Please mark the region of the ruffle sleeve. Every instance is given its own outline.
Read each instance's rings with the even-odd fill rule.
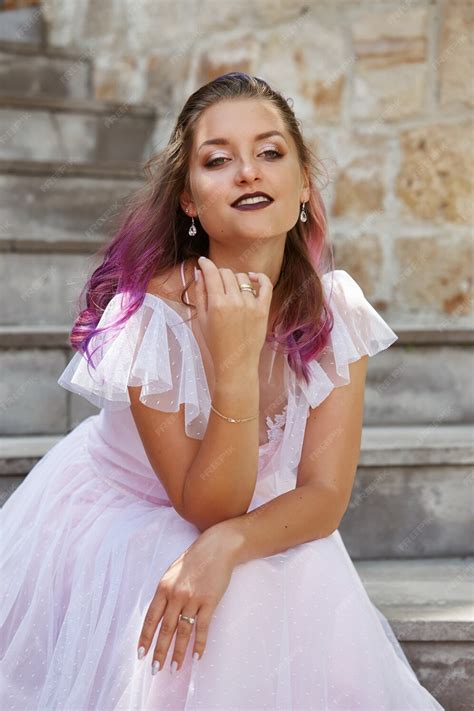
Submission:
[[[60,386],[83,397],[99,408],[116,410],[131,406],[127,386],[141,386],[139,400],[148,407],[166,412],[177,412],[184,403],[185,429],[187,436],[202,440],[206,429],[210,408],[210,398],[206,376],[199,347],[191,328],[175,310],[159,297],[146,293],[142,304],[122,326],[95,335],[89,344],[89,352],[93,353],[97,349],[93,356],[94,367],[89,365],[84,355],[77,351],[57,381]],[[126,298],[124,294],[116,294],[107,305],[98,324],[98,328],[116,322],[126,307]]]
[[[334,324],[326,348],[318,358],[310,362],[310,380],[308,384],[302,379],[301,388],[311,408],[320,404],[335,387],[345,385],[350,382],[349,364],[359,359],[364,355],[372,356],[390,346],[398,337],[368,301],[358,283],[344,270],[338,269],[323,275],[322,279],[323,287],[334,317]]]

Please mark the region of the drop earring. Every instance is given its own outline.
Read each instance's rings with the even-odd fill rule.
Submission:
[[[189,228],[188,233],[191,237],[195,235],[196,235],[197,231],[194,221],[194,217],[192,217],[192,223],[190,227]],[[185,211],[188,213],[188,210]]]
[[[305,211],[305,203],[304,201],[301,207],[300,218],[300,219],[302,222],[306,222],[307,220],[307,214]]]

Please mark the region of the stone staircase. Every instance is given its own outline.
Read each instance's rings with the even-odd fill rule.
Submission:
[[[73,354],[67,343],[77,297],[88,275],[98,263],[95,252],[109,234],[122,199],[141,183],[141,162],[150,154],[155,117],[153,108],[99,102],[91,97],[91,66],[88,59],[66,51],[34,44],[0,42],[0,246],[3,277],[0,281],[0,363],[5,376],[0,419],[0,498],[4,503],[36,463],[58,440],[97,409],[57,385],[58,377]],[[388,618],[422,682],[448,711],[467,711],[469,704],[469,664],[473,657],[473,532],[472,511],[474,406],[472,368],[473,330],[417,328],[391,323],[400,340],[369,363],[362,451],[352,499],[339,531],[372,600]]]

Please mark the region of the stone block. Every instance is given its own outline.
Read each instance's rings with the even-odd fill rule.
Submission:
[[[5,350],[0,352],[0,369],[4,375],[0,387],[0,433],[4,435],[35,434],[51,434],[64,431],[64,425],[67,420],[68,393],[57,384],[57,379],[65,366],[64,354],[60,351],[35,349],[28,351]]]
[[[90,94],[91,77],[90,72],[90,63],[87,57],[53,54],[39,50],[26,52],[0,44],[0,96],[36,97],[41,96],[76,99],[86,99]]]
[[[431,124],[405,130],[400,134],[401,156],[399,173],[396,179],[395,188],[402,207],[402,217],[406,219],[415,218],[436,224],[451,223],[462,225],[473,225],[473,196],[474,189],[471,165],[474,146],[471,121],[461,121],[456,123]]]
[[[474,67],[474,8],[473,3],[465,0],[454,0],[444,6],[438,53],[436,60],[436,68],[440,84],[440,102],[443,109],[459,110],[465,107],[471,109],[474,105],[474,83],[473,79]]]
[[[473,244],[462,235],[443,231],[442,236],[436,235],[428,236],[414,235],[398,237],[394,244],[394,250],[397,278],[393,286],[393,307],[401,314],[408,316],[419,314],[432,315],[432,319],[445,329],[450,321],[453,326],[457,319],[466,318],[474,326],[473,291],[473,275],[474,253]]]
[[[41,174],[0,174],[0,230],[2,237],[12,240],[28,240],[41,239],[47,241],[59,240],[64,241],[69,239],[86,243],[113,233],[124,199],[138,187],[142,180],[116,179],[112,177],[98,177],[68,174],[69,162],[51,165],[51,171],[46,170]]]

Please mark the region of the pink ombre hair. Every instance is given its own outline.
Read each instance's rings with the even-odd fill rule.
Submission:
[[[277,302],[282,305],[274,323],[274,333],[266,339],[288,355],[288,363],[297,376],[309,380],[308,363],[319,355],[326,345],[333,325],[333,315],[324,297],[321,276],[333,268],[333,254],[327,239],[326,211],[314,179],[320,176],[319,161],[304,141],[295,115],[287,100],[260,78],[239,72],[231,72],[218,77],[200,88],[190,96],[181,111],[168,144],[161,153],[151,158],[144,166],[146,182],[129,197],[121,215],[117,231],[111,242],[98,251],[104,259],[86,283],[79,298],[79,304],[85,295],[86,305],[80,312],[73,326],[70,338],[71,346],[85,355],[89,366],[93,364],[93,352],[89,352],[89,344],[96,334],[121,327],[140,306],[151,278],[162,274],[186,259],[208,256],[209,237],[200,224],[196,222],[197,234],[191,238],[188,233],[189,220],[180,207],[179,198],[184,189],[190,192],[188,169],[195,127],[203,111],[219,101],[246,98],[269,101],[277,108],[296,146],[301,168],[308,171],[311,194],[305,208],[308,218],[306,222],[298,221],[287,233],[281,274],[273,293],[279,297]],[[106,306],[114,294],[127,292],[127,304],[118,320],[99,329],[97,325]],[[181,294],[182,302],[189,285],[189,281]]]

